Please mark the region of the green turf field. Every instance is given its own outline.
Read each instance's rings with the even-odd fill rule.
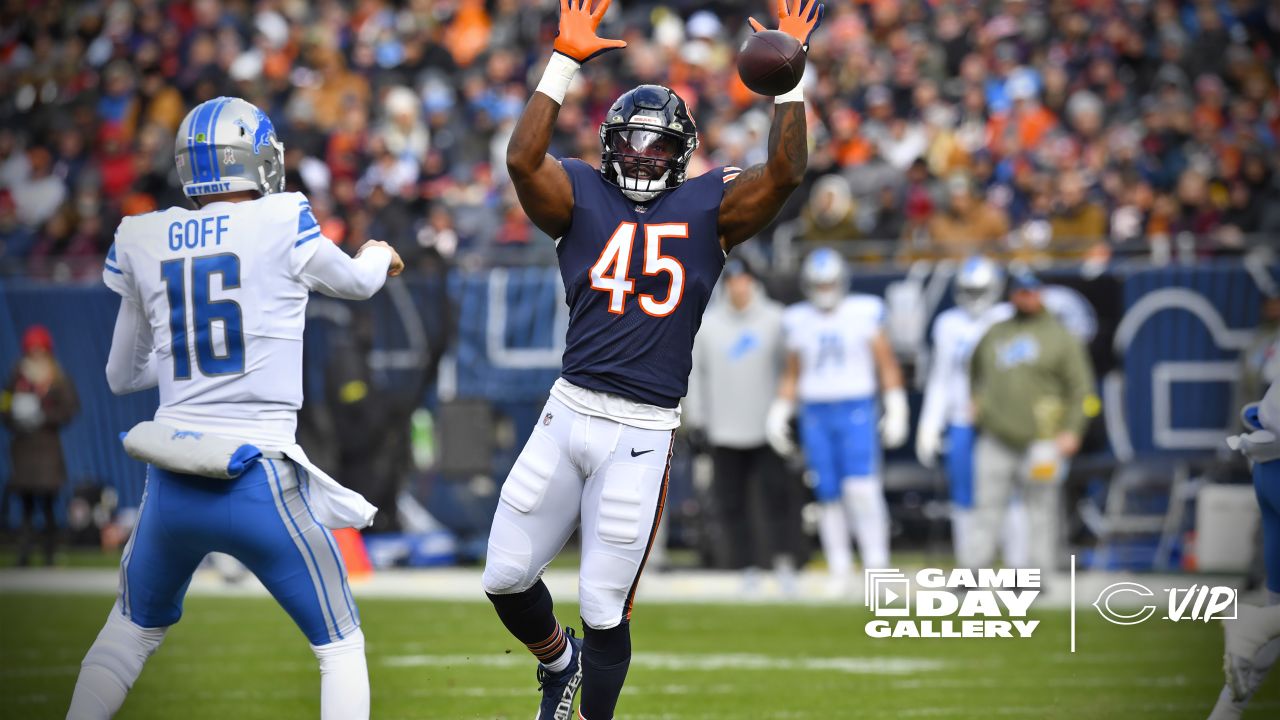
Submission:
[[[640,605],[633,619],[635,659],[620,705],[621,719],[979,718],[1205,718],[1221,686],[1218,625],[1151,623],[1129,628],[1109,625],[1081,611],[1077,655],[1069,655],[1067,613],[1039,613],[1042,624],[1031,640],[870,640],[861,631],[867,613],[854,607],[667,605]],[[151,660],[119,717],[126,719],[318,718],[318,674],[310,649],[284,613],[268,599],[192,597],[185,617]],[[532,718],[537,697],[533,661],[504,633],[487,604],[365,599],[360,602],[368,643],[374,719]],[[0,594],[0,718],[62,718],[81,656],[91,642],[112,602],[109,597]],[[1246,718],[1280,717],[1279,674],[1266,684]],[[573,619],[573,607],[561,606],[561,619]]]

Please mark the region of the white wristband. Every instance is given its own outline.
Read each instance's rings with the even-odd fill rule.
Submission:
[[[781,95],[775,96],[775,104],[781,104],[791,102],[804,102],[803,82],[800,82],[791,90]]]
[[[571,83],[581,65],[567,56],[557,52],[553,52],[549,60],[543,76],[536,89],[549,97],[558,104],[562,104]]]

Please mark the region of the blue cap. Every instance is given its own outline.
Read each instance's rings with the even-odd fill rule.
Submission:
[[[1008,286],[1011,291],[1022,290],[1038,290],[1043,287],[1043,283],[1035,274],[1028,270],[1023,269],[1010,272],[1008,282]]]
[[[747,275],[752,277],[756,277],[756,273],[749,263],[742,259],[738,258],[730,258],[725,262],[723,273],[726,278],[741,275]]]

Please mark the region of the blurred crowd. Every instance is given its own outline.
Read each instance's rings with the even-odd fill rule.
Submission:
[[[1266,0],[991,0],[829,0],[823,29],[815,35],[806,76],[812,144],[810,179],[779,220],[791,238],[844,245],[853,254],[897,258],[935,254],[1102,255],[1117,247],[1157,251],[1180,242],[1202,252],[1245,245],[1250,238],[1280,231],[1277,137],[1280,133],[1280,6]],[[269,112],[286,146],[290,188],[307,192],[329,238],[354,247],[370,236],[392,242],[409,261],[475,264],[549,261],[553,254],[518,208],[502,160],[507,137],[545,63],[556,26],[557,0],[107,0],[76,2],[0,2],[0,261],[6,271],[72,277],[95,275],[118,217],[185,202],[173,181],[172,137],[187,108],[217,95],[241,95]],[[690,102],[703,139],[692,173],[720,164],[745,165],[763,160],[771,105],[742,86],[733,64],[750,13],[767,22],[772,1],[656,4],[645,0],[616,0],[601,33],[628,40],[628,49],[596,59],[575,84],[561,113],[553,153],[599,159],[598,121],[614,98],[636,82],[667,83]]]

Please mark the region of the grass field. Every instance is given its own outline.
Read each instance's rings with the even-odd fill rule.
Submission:
[[[739,606],[650,604],[638,607],[633,619],[635,658],[620,705],[620,719],[969,718],[1205,718],[1221,686],[1221,637],[1218,625],[1151,623],[1128,628],[1110,625],[1081,611],[1077,655],[1068,654],[1068,613],[1040,613],[1041,625],[1030,640],[871,640],[861,632],[867,613],[854,607],[761,605]],[[318,718],[318,674],[312,654],[285,614],[269,599],[191,597],[185,615],[143,673],[119,717],[129,719]],[[533,660],[504,633],[487,604],[367,599],[360,601],[368,644],[374,719],[531,718],[537,699]],[[0,602],[0,718],[62,718],[80,661],[112,603],[111,597],[2,594]],[[1246,718],[1280,717],[1279,674],[1263,688]],[[577,608],[563,604],[559,616],[568,623]]]

